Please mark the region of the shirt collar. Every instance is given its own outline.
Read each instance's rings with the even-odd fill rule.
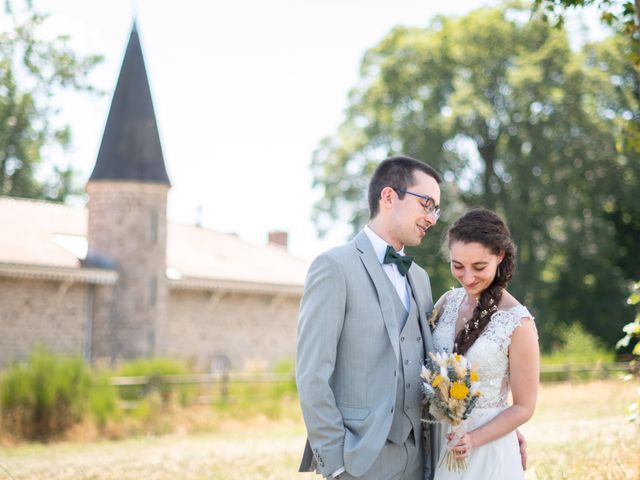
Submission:
[[[387,247],[389,244],[378,235],[366,224],[363,230],[369,239],[373,247],[375,253],[380,263],[383,264],[384,259]],[[398,253],[401,255],[404,255],[404,246]]]

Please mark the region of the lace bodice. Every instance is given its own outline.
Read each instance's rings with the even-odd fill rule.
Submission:
[[[482,394],[477,405],[477,408],[506,407],[509,390],[509,367],[508,356],[512,333],[521,323],[523,317],[533,318],[525,306],[518,305],[506,310],[498,310],[493,314],[489,323],[480,336],[465,354],[480,377],[477,386]],[[462,287],[451,291],[448,295],[444,310],[433,333],[434,346],[437,351],[444,351],[451,352],[453,348],[455,326],[459,311],[465,292]]]

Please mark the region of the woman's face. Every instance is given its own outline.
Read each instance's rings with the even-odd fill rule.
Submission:
[[[479,243],[475,242],[466,243],[459,241],[454,241],[450,246],[450,265],[452,274],[466,291],[469,296],[479,297],[482,292],[491,284],[496,274],[497,267],[505,255],[502,252],[498,255],[492,253],[490,249]]]

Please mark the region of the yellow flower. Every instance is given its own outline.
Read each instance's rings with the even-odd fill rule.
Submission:
[[[432,381],[431,385],[435,388],[441,383],[443,379],[442,375],[438,374]]]
[[[479,380],[479,376],[475,370],[471,370],[470,375],[470,380],[473,382],[475,382]]]
[[[461,400],[465,398],[469,394],[469,390],[465,384],[459,381],[453,383],[450,389],[450,393],[451,397]]]

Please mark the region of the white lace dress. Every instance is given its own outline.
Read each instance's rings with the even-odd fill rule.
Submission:
[[[478,387],[482,394],[476,407],[465,422],[466,430],[470,431],[488,422],[508,406],[507,402],[509,391],[509,372],[508,351],[513,331],[520,325],[523,317],[533,318],[527,309],[520,304],[510,309],[496,311],[485,329],[466,354],[479,376]],[[473,449],[467,459],[467,469],[462,472],[452,472],[440,461],[447,450],[445,434],[452,430],[445,426],[441,440],[441,454],[435,476],[435,480],[466,479],[516,480],[525,478],[522,469],[517,438],[514,431],[489,443]],[[455,328],[460,306],[465,294],[464,289],[460,288],[449,292],[446,305],[434,332],[433,337],[436,351],[452,351]]]

